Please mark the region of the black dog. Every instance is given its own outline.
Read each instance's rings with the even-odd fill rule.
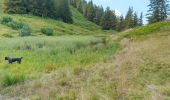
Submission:
[[[5,60],[8,60],[8,63],[11,64],[14,62],[18,62],[16,63],[21,64],[23,57],[19,58],[13,58],[5,57]]]

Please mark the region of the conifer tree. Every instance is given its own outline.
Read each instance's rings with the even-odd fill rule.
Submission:
[[[81,0],[80,0],[76,3],[78,3],[77,6],[77,10],[81,13],[83,13],[83,5]]]
[[[136,11],[134,14],[134,20],[133,18],[134,22],[132,23],[134,23],[134,27],[138,26],[139,24],[139,19]]]
[[[93,21],[94,17],[95,17],[94,6],[92,1],[90,1],[87,6],[86,9],[86,16],[89,21]]]
[[[167,13],[169,9],[168,1],[166,0],[150,0],[150,4],[148,6],[149,8],[147,16],[149,24],[161,21],[165,20],[167,17]]]
[[[133,28],[134,26],[133,13],[133,8],[131,7],[129,7],[129,9],[125,18],[125,25],[127,29],[129,28]]]
[[[109,9],[111,8],[107,7],[103,17],[101,25],[102,25],[102,29],[106,30],[115,29],[116,29],[116,25],[117,21],[116,20],[116,16],[114,12],[115,11],[113,11]]]
[[[120,20],[118,24],[117,30],[119,31],[123,31],[125,28],[125,20],[122,14],[120,17]]]
[[[138,21],[139,25],[139,26],[143,26],[143,13],[140,14],[139,23]]]
[[[102,24],[101,23],[102,18],[104,13],[104,10],[102,6],[100,8],[99,6],[97,7],[96,5],[95,10],[95,16],[93,21],[98,25]]]
[[[72,23],[73,21],[71,12],[69,6],[68,0],[5,0],[4,7],[5,5],[4,12],[6,13],[23,14],[31,14],[43,17],[47,17],[55,19],[61,19],[65,22],[68,23]]]
[[[58,8],[58,17],[64,21],[64,22],[69,23],[73,23],[72,15],[70,10],[69,7],[68,0],[57,0],[59,1]]]

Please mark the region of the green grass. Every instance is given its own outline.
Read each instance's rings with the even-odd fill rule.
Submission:
[[[0,83],[4,83],[2,80],[7,81],[15,79],[15,75],[23,75],[28,78],[30,77],[34,77],[41,73],[48,73],[59,68],[68,67],[75,68],[73,67],[82,66],[86,66],[94,64],[98,62],[106,60],[109,56],[114,54],[119,49],[119,45],[118,43],[110,42],[106,44],[104,38],[95,37],[91,36],[63,36],[61,37],[36,37],[14,38],[2,38],[0,41],[0,51],[1,49],[0,55],[1,59],[0,68],[0,74],[1,72],[0,79],[1,79]],[[5,56],[14,57],[23,57],[24,59],[22,64],[20,65],[15,63],[11,65],[8,64],[4,59]],[[11,78],[8,77],[11,75]]]
[[[33,94],[34,90],[38,90],[38,95],[41,92],[46,94],[44,95],[37,96],[36,97],[37,93],[35,93],[33,98],[37,99],[38,98],[49,97],[46,99],[76,99],[79,93],[88,99],[99,99],[99,97],[104,98],[108,96],[114,98],[118,95],[114,92],[112,93],[113,90],[115,90],[115,82],[112,78],[107,78],[113,74],[113,70],[108,68],[102,67],[89,67],[95,65],[99,63],[107,62],[109,58],[112,58],[121,48],[120,44],[107,37],[118,32],[112,30],[106,31],[101,30],[101,27],[91,22],[84,18],[82,14],[78,12],[75,8],[71,7],[74,23],[72,24],[68,24],[61,21],[47,18],[43,18],[31,15],[23,14],[4,14],[2,8],[3,10],[3,1],[5,0],[0,0],[0,21],[4,17],[11,16],[14,22],[18,23],[22,23],[25,25],[29,25],[32,29],[32,36],[28,37],[19,37],[20,29],[16,30],[12,29],[12,28],[2,24],[0,24],[0,76],[0,95],[7,95],[12,96],[12,94],[17,94],[13,97],[19,97],[23,94],[28,96],[26,92],[28,90],[31,90]],[[22,64],[13,63],[12,65],[3,59],[5,56],[14,57],[23,57],[23,61]],[[54,30],[54,36],[45,36],[40,30],[47,27]],[[50,89],[56,89],[57,91],[44,91],[45,88],[39,91],[37,88],[41,88],[43,85]],[[45,80],[45,83],[43,80],[39,83],[32,82],[43,78],[47,75],[50,76],[44,79],[51,79],[51,81]],[[58,88],[64,89],[63,87],[69,91],[62,92],[65,94],[63,95],[60,94]],[[26,88],[22,86],[22,85],[29,83],[31,84],[25,86],[31,88],[24,91]],[[16,88],[13,89],[20,92],[12,92],[12,87]],[[84,89],[81,94],[80,88]],[[23,89],[16,89],[20,87],[20,85]],[[99,95],[103,93],[107,95]],[[108,73],[105,71],[109,71]],[[32,91],[31,89],[35,89]]]
[[[125,32],[119,33],[120,36],[124,38],[124,37],[129,38],[138,39],[142,38],[146,38],[146,36],[151,35],[154,33],[157,33],[163,31],[161,32],[165,31],[169,31],[170,29],[170,22],[159,22],[157,23],[156,23],[149,25],[141,27],[138,27],[136,28]]]
[[[170,66],[170,58],[169,54],[170,44],[170,22],[158,22],[160,23],[155,23],[147,26],[139,27],[134,29],[128,30],[119,34],[123,39],[126,38],[126,40],[131,40],[129,41],[121,41],[123,42],[127,42],[123,44],[127,44],[128,48],[120,56],[120,60],[115,63],[121,64],[119,68],[121,74],[119,74],[120,78],[118,80],[117,87],[119,87],[119,93],[122,93],[121,97],[125,98],[127,100],[150,100],[154,99],[163,100],[169,100],[170,98],[170,94],[169,96],[170,90],[169,84],[170,80],[170,72],[169,74]],[[130,90],[126,93],[128,94],[124,93],[123,94],[124,90]],[[130,39],[134,40],[136,41],[130,41],[132,40]]]

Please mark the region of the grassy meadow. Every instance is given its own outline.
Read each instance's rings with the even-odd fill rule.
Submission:
[[[91,72],[95,69],[89,70],[94,66],[98,63],[103,63],[114,57],[114,55],[123,47],[117,41],[113,41],[110,37],[111,34],[116,33],[116,31],[102,31],[101,27],[89,21],[80,14],[75,8],[71,7],[74,23],[72,24],[67,24],[63,22],[58,20],[54,20],[47,18],[43,18],[31,15],[9,14],[5,14],[2,12],[4,0],[0,0],[0,22],[1,20],[0,29],[0,99],[24,99],[25,96],[31,99],[60,99],[72,99],[76,97],[72,94],[67,96],[66,97],[67,93],[64,94],[65,96],[56,97],[56,92],[49,91],[51,96],[50,97],[48,92],[43,98],[43,94],[38,95],[31,95],[35,92],[29,92],[32,94],[27,94],[23,85],[31,82],[32,85],[34,85],[34,80],[38,86],[33,87],[37,90],[39,90],[35,88],[42,87],[44,82],[48,82],[45,86],[57,86],[52,89],[67,87],[68,82],[72,78],[75,84],[79,85],[79,87],[84,86],[86,87],[85,82],[90,74],[92,79],[91,81],[96,80],[99,76],[96,77],[95,73],[91,73]],[[32,31],[31,36],[27,37],[20,37],[19,35],[22,29],[15,29],[18,25],[22,24],[30,26]],[[14,64],[10,64],[3,58],[7,56],[12,57],[23,57],[23,61],[22,64],[12,63]],[[49,28],[53,30],[53,36],[47,36],[42,33],[42,28]],[[52,84],[49,80],[41,80],[40,83],[35,81],[42,79],[48,74],[50,77],[44,79],[48,79],[57,80],[57,83]],[[3,18],[9,18],[9,17],[13,20],[4,24],[2,22]],[[82,78],[77,79],[81,74],[86,75],[84,80],[81,80]],[[109,91],[115,87],[111,85],[115,82],[110,81],[109,87],[113,87]],[[73,93],[80,92],[78,91],[74,92],[73,88],[69,88],[68,91],[69,92],[73,91]],[[107,82],[103,76],[101,85]],[[53,74],[58,74],[56,79],[51,78]],[[15,87],[14,91],[20,90],[20,85],[23,89],[19,92],[14,92],[13,89]],[[86,71],[90,73],[89,73],[83,74],[84,69],[89,69]],[[66,76],[67,72],[70,73],[69,78]],[[26,85],[30,87],[29,90],[33,89],[32,86]],[[108,91],[104,89],[101,93]],[[92,98],[88,93],[87,97]],[[112,96],[113,95],[108,92],[108,95]],[[38,91],[34,94],[39,94]],[[91,88],[92,87],[88,87],[87,90]],[[95,86],[94,82],[91,83]],[[102,87],[98,90],[100,90],[104,87]],[[93,98],[96,98],[96,96],[92,97]],[[89,93],[92,93],[90,90]],[[12,25],[12,27],[8,25]],[[101,68],[97,68],[97,70]],[[59,84],[59,86],[56,85]]]
[[[4,0],[0,0],[0,22],[6,17],[10,17],[14,23],[14,28],[18,24],[22,24],[30,26],[32,30],[31,36],[25,37],[20,37],[19,35],[22,29],[13,29],[7,22],[6,24],[0,23],[0,96],[0,100],[170,100],[170,26],[170,22],[161,22],[128,30],[118,33],[112,30],[106,31],[102,30],[101,27],[89,21],[73,7],[71,9],[73,15],[74,23],[72,24],[67,24],[61,21],[47,18],[43,18],[31,15],[15,14],[5,14],[2,12]],[[23,61],[20,65],[16,63],[10,64],[4,59],[6,56],[13,57],[23,57]],[[54,32],[52,36],[47,36],[41,32],[42,28],[51,28]]]
[[[60,68],[67,67],[73,68],[83,66],[81,67],[86,66],[94,64],[100,61],[102,61],[106,60],[109,56],[114,54],[118,51],[119,47],[120,47],[118,43],[114,42],[107,42],[110,40],[105,40],[105,38],[96,37],[92,36],[63,36],[59,37],[40,37],[10,38],[2,38],[0,41],[0,48],[1,50],[0,55],[1,59],[0,68],[0,76],[1,82],[0,80],[1,85],[6,86],[8,86],[16,84],[30,78],[34,78],[38,76],[39,74],[44,73],[50,73],[50,72]],[[13,64],[11,65],[6,62],[8,61],[4,61],[4,56],[15,57],[23,57],[24,59],[21,65],[17,64]]]

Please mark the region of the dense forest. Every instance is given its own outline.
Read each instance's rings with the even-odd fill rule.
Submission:
[[[69,6],[68,0],[5,0],[4,7],[5,5],[4,9],[4,12],[8,13],[21,14],[31,14],[43,17],[47,17],[55,19],[60,19],[67,23],[72,23],[73,21],[71,12]]]
[[[141,13],[139,17],[138,14],[138,13],[133,10],[133,7],[129,7],[129,9],[125,17],[122,15],[120,16],[116,15],[115,11],[110,9],[108,6],[105,11],[102,6],[98,6],[94,4],[92,0],[88,2],[84,0],[70,0],[70,4],[76,8],[77,8],[77,10],[83,14],[88,20],[93,22],[97,24],[98,25],[103,26],[101,27],[105,30],[113,29],[112,30],[122,31],[129,28],[133,28],[138,26],[142,26],[143,24],[143,14]]]

